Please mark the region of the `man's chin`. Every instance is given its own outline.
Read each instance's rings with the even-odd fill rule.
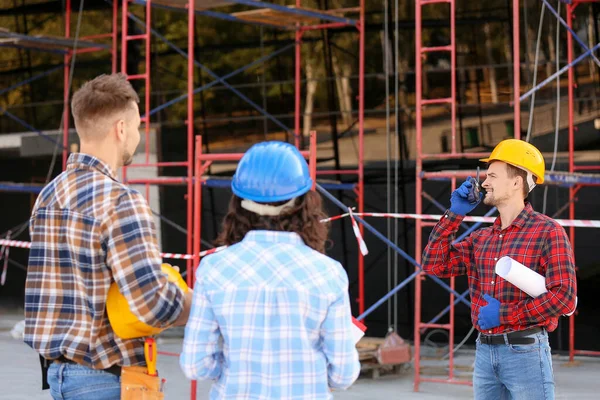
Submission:
[[[495,206],[495,203],[492,198],[485,197],[483,200],[483,203],[488,206]]]

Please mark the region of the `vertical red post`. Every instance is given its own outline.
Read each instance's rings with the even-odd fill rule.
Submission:
[[[365,0],[360,0],[359,33],[359,72],[358,109],[359,139],[358,148],[358,209],[359,213],[364,213],[364,99],[364,83],[365,61]],[[364,257],[358,249],[358,283],[359,287],[358,302],[359,313],[362,314],[365,308],[364,267]],[[364,237],[364,226],[360,224],[359,229],[362,237]]]
[[[514,138],[519,139],[521,135],[520,118],[520,36],[519,19],[520,21],[519,10],[520,0],[513,0],[513,73],[514,77],[513,82],[514,100],[513,98],[514,120]]]
[[[455,18],[455,0],[450,0],[450,26],[451,68],[451,118],[451,134],[452,138],[451,151],[453,154],[457,152],[456,139],[456,116],[457,112],[456,91],[456,41]]]
[[[314,191],[316,187],[316,182],[317,160],[317,140],[316,131],[312,130],[310,133],[309,156],[309,167],[310,175],[313,181],[312,188],[310,189]]]
[[[113,74],[117,72],[117,59],[118,37],[118,1],[113,0],[112,19],[112,45],[111,49],[112,63],[111,70]]]
[[[574,77],[573,68],[569,68],[568,73],[568,148],[569,173],[574,173]],[[574,362],[575,344],[575,312],[569,318],[569,361]],[[571,34],[567,34],[567,51],[568,63],[573,62],[573,40]],[[574,5],[566,5],[566,18],[568,26],[572,28],[573,11]],[[569,227],[569,236],[572,248],[575,248],[575,227]],[[575,219],[575,202],[571,201],[569,207],[569,219]],[[576,191],[574,187],[569,187],[569,198],[573,200]]]
[[[67,52],[64,57],[64,65],[65,65],[63,73],[64,81],[63,100],[64,104],[63,113],[63,136],[62,147],[63,145],[62,154],[62,170],[65,170],[68,156],[69,130],[70,115],[69,94],[70,61],[72,56],[72,52]],[[65,19],[65,38],[70,38],[71,8],[71,0],[67,0],[65,6],[66,6]]]
[[[193,260],[193,264],[190,269],[190,261],[187,262],[188,280],[191,276],[192,282],[187,282],[193,284],[194,276],[194,269],[199,265],[199,254],[201,246],[201,172],[200,174],[201,161],[198,156],[202,154],[202,136],[196,137],[196,172],[194,180],[194,112],[193,108],[194,102],[194,73],[195,63],[194,43],[195,31],[195,0],[189,0],[188,5],[188,39],[187,92],[187,132],[188,156],[187,175],[188,179],[187,186],[187,228],[188,232],[187,243],[187,252],[193,251],[194,256]],[[191,383],[191,400],[196,400],[197,383],[194,379]],[[191,233],[193,228],[193,242]],[[192,183],[194,186],[192,192]]]
[[[421,0],[416,0],[415,9],[415,94],[416,154],[415,159],[416,163],[415,200],[415,214],[422,214],[422,182],[421,178],[422,166],[422,56],[421,47],[422,33],[422,5]],[[420,334],[421,312],[421,273],[415,278],[415,300],[414,345],[415,349],[414,366],[414,378],[413,389],[415,392],[419,391],[420,377]],[[422,240],[421,236],[422,224],[420,219],[415,220],[415,259],[420,265],[421,257]]]
[[[127,76],[128,75],[127,71],[128,43],[127,39],[128,31],[128,10],[129,0],[123,0],[122,3],[121,28],[121,72]],[[127,184],[127,167],[123,166],[122,169],[122,181]]]
[[[299,23],[296,25],[295,40],[295,102],[294,139],[295,146],[299,149],[301,148],[301,143],[300,139],[301,131],[301,44],[303,32]],[[301,8],[301,0],[296,0],[296,7]]]
[[[146,164],[150,164],[150,125],[151,93],[151,11],[152,7],[151,0],[147,0],[146,3],[145,40],[145,139],[146,137],[145,146],[145,160]],[[146,198],[150,201],[150,184],[145,184]]]

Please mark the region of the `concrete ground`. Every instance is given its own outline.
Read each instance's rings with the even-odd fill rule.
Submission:
[[[40,369],[37,354],[20,340],[13,337],[11,330],[19,320],[19,316],[0,312],[0,380],[2,384],[0,392],[0,400],[50,400],[49,392],[41,390]],[[334,393],[334,399],[339,400],[364,399],[372,400],[390,399],[472,399],[472,388],[468,386],[423,382],[418,393],[413,391],[413,369],[408,367],[399,373],[384,375],[374,381],[367,372],[347,391]],[[554,356],[554,363],[557,388],[557,399],[598,399],[600,390],[600,359],[594,358],[578,357],[574,365],[568,365],[564,356]],[[190,399],[190,383],[179,370],[177,357],[160,355],[158,368],[161,375],[167,379],[165,399]],[[469,378],[474,353],[472,348],[458,351],[456,362],[465,378]],[[181,337],[167,337],[159,341],[159,351],[179,352],[181,348]],[[207,400],[210,384],[205,382],[198,382],[197,393],[197,400]],[[428,371],[439,371],[442,363],[434,361],[424,362]]]

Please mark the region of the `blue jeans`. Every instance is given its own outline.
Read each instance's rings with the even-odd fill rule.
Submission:
[[[547,332],[544,330],[540,333],[529,335],[536,340],[534,344],[522,345],[499,344],[495,345],[482,344],[478,336],[476,342],[476,352],[473,382],[475,400],[513,399],[518,400],[552,400],[556,397],[551,355]]]
[[[121,386],[120,381],[120,377],[105,371],[92,369],[81,365],[60,363],[52,363],[49,368],[48,373],[48,383],[50,387],[50,392],[54,400],[119,400]]]

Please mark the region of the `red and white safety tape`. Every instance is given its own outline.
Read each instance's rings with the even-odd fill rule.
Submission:
[[[4,246],[22,248],[31,248],[31,243],[29,242],[12,240],[0,239],[0,246]],[[161,257],[169,259],[194,259],[193,255],[188,254],[166,253],[161,253]],[[203,257],[217,252],[222,250],[228,246],[221,246],[206,250],[199,253],[199,257]]]
[[[403,218],[409,219],[438,220],[444,215],[424,214],[396,213],[359,213],[353,212],[352,216],[367,217]],[[577,227],[600,228],[600,220],[578,220],[556,219],[555,221],[562,226],[571,227]],[[497,217],[470,216],[466,216],[462,221],[469,222],[478,222],[493,223]],[[328,222],[351,216],[350,213],[346,213],[336,216],[335,216],[321,220],[321,222]]]

